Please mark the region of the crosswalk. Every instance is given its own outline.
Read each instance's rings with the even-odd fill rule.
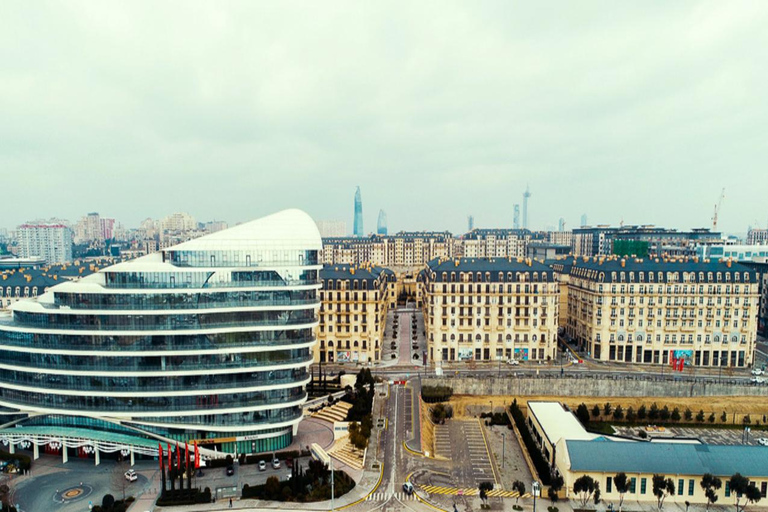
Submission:
[[[476,496],[480,493],[477,488],[461,488],[438,486],[424,485],[420,485],[421,489],[430,494],[453,495]],[[490,497],[519,498],[531,498],[531,493],[526,493],[521,496],[517,491],[507,491],[500,489],[490,490],[487,494]]]
[[[403,492],[388,493],[384,492],[376,492],[372,493],[365,498],[365,501],[385,502],[394,497],[395,498],[401,501],[413,501],[417,498],[412,494],[410,495]]]

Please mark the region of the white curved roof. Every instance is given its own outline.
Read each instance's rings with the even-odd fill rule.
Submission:
[[[233,249],[240,248],[259,248],[321,250],[322,246],[321,236],[314,220],[304,211],[297,209],[287,209],[259,219],[244,223],[228,229],[217,232],[165,249],[165,251],[187,250],[191,251]]]

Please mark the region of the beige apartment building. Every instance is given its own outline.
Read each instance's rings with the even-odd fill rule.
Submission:
[[[351,362],[355,363],[380,362],[387,312],[397,292],[393,285],[396,280],[393,271],[378,267],[359,267],[347,265],[326,265],[320,272],[322,287],[320,291],[321,302],[314,357],[316,362]]]
[[[455,240],[449,232],[401,232],[394,235],[385,236],[381,235],[372,235],[368,237],[355,237],[323,238],[322,262],[326,264],[372,265],[399,268],[420,268],[432,259],[440,257],[449,257],[453,256]]]
[[[456,249],[455,253],[457,257],[472,258],[525,258],[527,245],[531,237],[531,232],[527,230],[513,229],[481,229],[477,228],[464,235],[456,241]]]
[[[559,300],[558,285],[552,269],[536,261],[508,258],[475,258],[447,259],[432,260],[420,274],[424,309],[429,361],[495,361],[501,359],[544,361],[552,359],[556,356]]]
[[[759,302],[759,283],[756,271],[738,263],[690,260],[622,260],[615,258],[606,259],[590,258],[576,259],[565,265],[568,270],[568,290],[566,332],[597,360],[670,365],[683,359],[682,366],[725,367],[744,367],[753,364]]]

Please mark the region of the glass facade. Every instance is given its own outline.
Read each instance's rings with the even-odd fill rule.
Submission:
[[[0,412],[26,426],[83,428],[152,438],[215,445],[218,452],[245,453],[281,449],[291,443],[301,418],[312,355],[320,289],[318,255],[322,243],[315,224],[307,215],[294,210],[245,224],[106,269],[77,281],[58,285],[36,299],[15,304],[10,315],[0,316]]]

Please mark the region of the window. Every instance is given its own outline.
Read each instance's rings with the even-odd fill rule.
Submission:
[[[645,478],[641,478],[640,485],[640,494],[646,494],[647,486],[647,479]]]
[[[725,498],[730,497],[731,494],[730,489],[729,481],[727,479],[724,483],[725,487]]]
[[[607,477],[606,482],[606,491],[607,493],[611,493],[612,491],[612,477]]]
[[[688,496],[693,496],[694,492],[694,481],[693,479],[689,479],[688,484]]]
[[[631,477],[630,482],[629,489],[629,493],[634,494],[636,493],[636,484],[637,482],[635,477]]]
[[[683,495],[684,487],[684,480],[682,479],[678,479],[677,494],[678,495]]]

